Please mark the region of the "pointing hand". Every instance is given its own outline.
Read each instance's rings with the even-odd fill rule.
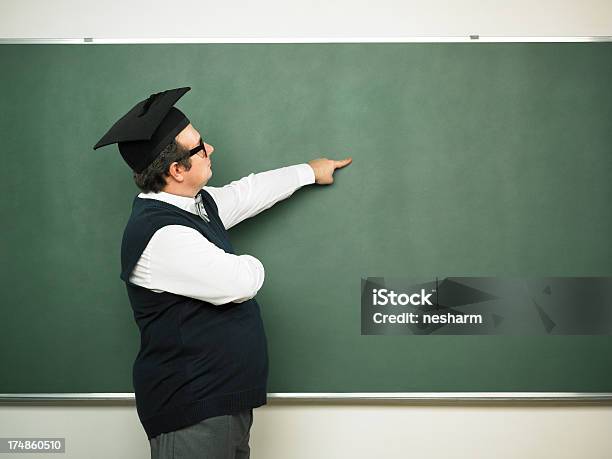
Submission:
[[[335,170],[346,166],[352,162],[352,158],[349,157],[342,160],[332,160],[325,158],[314,159],[308,162],[308,163],[313,169],[315,176],[315,182],[321,185],[328,184],[332,184],[334,180],[333,175]]]

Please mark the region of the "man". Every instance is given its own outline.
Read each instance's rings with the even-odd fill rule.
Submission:
[[[150,441],[152,458],[248,458],[252,409],[266,403],[268,366],[266,339],[258,305],[254,297],[264,282],[264,269],[260,261],[250,255],[235,255],[226,230],[284,199],[302,186],[313,183],[331,184],[335,170],[350,164],[350,158],[340,161],[316,159],[308,163],[250,175],[221,188],[204,187],[212,175],[211,157],[215,147],[205,142],[183,113],[173,106],[190,88],[179,88],[158,93],[137,104],[110,129],[93,149],[117,142],[122,156],[134,171],[134,180],[143,192],[134,199],[132,212],[124,232],[121,254],[122,274],[141,335],[141,347],[134,364],[133,379],[138,415]]]

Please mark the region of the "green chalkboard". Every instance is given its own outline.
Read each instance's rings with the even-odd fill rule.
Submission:
[[[2,225],[0,393],[55,393],[132,392],[131,366],[140,342],[119,270],[120,239],[137,189],[115,146],[93,152],[92,146],[119,116],[150,93],[187,85],[193,89],[178,105],[215,148],[213,187],[249,174],[318,158],[353,156],[354,164],[338,172],[332,187],[311,186],[230,231],[237,251],[259,257],[266,269],[266,282],[257,297],[262,309],[270,347],[270,392],[355,392],[528,391],[612,392],[611,336],[360,336],[360,280],[367,276],[421,278],[437,275],[474,276],[612,276],[612,43],[451,43],[388,44],[280,44],[2,45],[0,132],[3,171],[0,186]]]

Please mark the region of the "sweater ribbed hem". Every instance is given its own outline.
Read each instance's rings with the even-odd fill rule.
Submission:
[[[267,389],[263,387],[240,392],[207,398],[166,410],[162,413],[157,414],[141,421],[149,440],[161,434],[181,429],[197,423],[205,419],[217,416],[232,414],[248,409],[254,408],[267,404]]]

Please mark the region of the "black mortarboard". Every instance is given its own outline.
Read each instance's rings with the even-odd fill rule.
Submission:
[[[117,143],[122,157],[135,172],[139,173],[152,163],[159,154],[174,138],[182,130],[189,125],[190,121],[182,112],[173,106],[191,87],[184,87],[153,94],[147,99],[138,103],[125,115],[115,123],[93,148],[96,149],[110,144]]]

